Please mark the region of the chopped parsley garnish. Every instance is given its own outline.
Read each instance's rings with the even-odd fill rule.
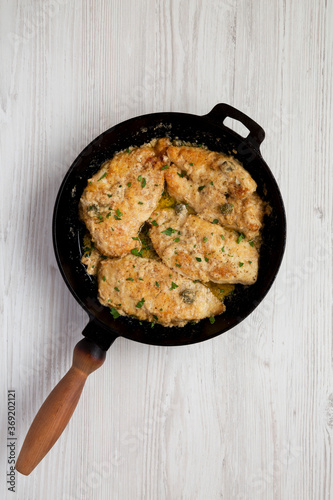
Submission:
[[[156,280],[155,284],[158,288],[159,286],[159,284]]]
[[[205,187],[205,185],[201,186],[199,186],[198,191],[202,191]]]
[[[221,235],[222,240],[225,240],[225,238],[221,233],[220,237]]]
[[[212,222],[213,224],[217,224],[218,223],[218,219],[214,219]]]
[[[106,216],[106,218],[109,218],[111,214],[111,212],[109,212]]]
[[[237,244],[239,244],[245,237],[243,233],[240,233],[237,239]]]
[[[223,246],[221,250],[223,252],[225,252],[225,247]]]
[[[172,290],[178,287],[178,285],[173,282],[172,281],[170,290]]]
[[[145,301],[145,300],[143,297],[136,305],[137,308],[141,308],[143,305]]]
[[[96,207],[95,205],[91,205],[88,207],[88,211],[90,211],[97,208]]]
[[[112,196],[111,194],[107,194],[107,195],[110,199]]]
[[[133,248],[132,250],[131,248],[131,253],[136,256],[142,257],[142,250],[139,251],[137,248]]]
[[[210,184],[211,185],[213,186],[213,181],[211,181]]]
[[[204,260],[207,262],[210,260],[206,257],[204,257]]]
[[[181,264],[175,263],[176,267],[181,267]]]
[[[152,226],[158,226],[158,222],[157,224],[156,220],[154,220],[151,222]]]
[[[106,171],[98,180],[99,181],[106,177],[107,173]]]
[[[131,182],[128,182],[127,185],[129,187],[131,187]]]
[[[170,227],[168,228],[166,230],[162,231],[162,233],[168,235],[166,236],[171,236],[173,232],[174,233],[177,231],[175,230]]]
[[[211,324],[214,324],[215,322],[215,318],[216,317],[213,316],[209,317],[209,320]]]
[[[139,238],[137,237],[132,237],[133,240],[138,240],[139,242]]]
[[[245,264],[243,262],[239,262],[239,267],[241,267]]]
[[[202,260],[201,258],[197,257],[196,256],[196,260],[199,262],[203,261]]]
[[[254,247],[254,242],[253,241],[249,241],[250,246]]]
[[[220,289],[220,293],[223,293],[224,291],[224,289]]]
[[[189,163],[189,165],[193,166],[193,163]]]
[[[252,261],[248,261],[249,264],[252,264]]]
[[[153,314],[154,319],[157,321],[158,321],[158,317],[157,316]]]
[[[91,253],[94,248],[94,244],[95,243],[91,242],[91,247],[85,247],[83,251],[84,251],[84,256],[86,257],[90,257]]]
[[[139,276],[138,280],[143,281],[145,281],[140,277]]]
[[[208,238],[206,237],[205,238],[204,236],[203,241],[205,244],[208,240]]]
[[[130,152],[129,148],[127,148],[126,151],[128,154]]]
[[[142,178],[142,185],[141,183],[142,187],[143,189],[146,185],[146,179],[144,178]]]
[[[120,315],[117,310],[113,307],[110,308],[110,313],[113,317],[113,319],[117,319]]]
[[[134,279],[132,278],[126,278],[126,281],[130,281],[134,282]]]
[[[119,289],[116,287],[114,287],[115,290],[119,292]]]
[[[162,166],[160,170],[163,170],[169,168],[169,165],[164,165],[163,168]]]
[[[142,178],[142,177],[140,174],[138,177],[138,181],[141,182]]]
[[[180,241],[180,238],[177,237],[176,239],[175,237],[173,241],[178,242]]]
[[[104,275],[102,278],[103,281],[106,281],[106,277]]]
[[[181,177],[182,178],[187,175],[187,171],[186,170],[182,170],[181,173],[177,172],[177,175]]]
[[[138,204],[143,205],[145,203],[141,202],[138,202]]]

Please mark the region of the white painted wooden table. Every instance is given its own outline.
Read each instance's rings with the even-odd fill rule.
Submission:
[[[0,498],[27,500],[271,500],[328,500],[333,498],[332,469],[333,401],[332,360],[332,143],[333,2],[321,0],[237,0],[130,1],[2,0],[1,17],[1,274],[1,375]],[[108,352],[105,365],[90,377],[71,423],[53,449],[29,477],[15,474],[15,494],[7,489],[7,390],[16,390],[16,457],[38,407],[71,365],[72,351],[88,318],[68,291],[57,268],[51,241],[51,219],[56,193],[69,166],[85,145],[101,132],[127,118],[150,112],[179,111],[205,114],[218,102],[228,102],[258,121],[267,132],[261,151],[280,185],[288,216],[288,245],[280,273],[268,296],[245,322],[224,335],[195,346],[168,348],[145,346],[119,338]]]

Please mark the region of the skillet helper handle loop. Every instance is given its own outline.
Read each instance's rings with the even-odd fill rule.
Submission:
[[[207,116],[215,121],[221,122],[223,123],[226,118],[229,117],[236,120],[240,122],[249,130],[249,134],[246,138],[247,142],[248,141],[258,150],[265,137],[265,132],[263,128],[257,123],[248,116],[243,113],[237,109],[227,104],[221,103],[215,106],[210,112]]]
[[[16,465],[16,470],[22,474],[29,475],[44,457],[59,438],[70,419],[76,407],[80,397],[88,375],[93,372],[102,365],[105,359],[106,352],[99,347],[94,342],[84,339],[76,344],[73,354],[73,363],[70,369],[53,390],[44,402],[31,425],[20,452]]]

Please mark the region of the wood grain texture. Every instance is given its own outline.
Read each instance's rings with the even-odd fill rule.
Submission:
[[[332,453],[333,413],[332,342],[332,238],[333,194],[332,159],[333,1],[195,0],[138,1],[3,0],[0,19],[2,75],[0,100],[2,194],[0,201],[2,346],[0,350],[1,380],[0,497],[24,500],[134,500],[330,500],[333,496]],[[113,345],[102,368],[90,376],[72,421],[50,453],[28,478],[17,474],[15,495],[6,489],[6,390],[16,389],[17,454],[35,414],[50,391],[70,367],[73,349],[88,319],[68,291],[58,270],[52,248],[51,227],[53,205],[60,183],[75,157],[95,136],[122,120],[148,112],[177,111],[205,114],[218,102],[228,102],[253,118],[267,131],[261,151],[281,187],[288,217],[288,243],[283,265],[271,292],[248,319],[225,335],[198,345],[173,348],[145,346],[119,338]]]

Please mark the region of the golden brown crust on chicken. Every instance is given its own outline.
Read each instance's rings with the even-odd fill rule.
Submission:
[[[135,316],[139,319],[159,323],[165,326],[183,326],[189,321],[197,321],[205,317],[220,314],[225,310],[225,306],[203,285],[183,277],[179,273],[172,271],[160,261],[128,255],[122,258],[101,260],[98,271],[99,301],[104,305],[110,307],[112,312],[116,311],[121,315]]]
[[[149,233],[156,252],[167,266],[190,279],[205,282],[211,281],[217,283],[241,284],[250,285],[256,281],[258,270],[258,250],[234,231],[231,231],[206,221],[194,215],[188,215],[185,207],[178,214],[172,209],[165,209],[151,214],[157,224],[151,227]]]
[[[220,224],[245,234],[250,238],[257,236],[262,225],[264,210],[264,204],[260,198],[255,192],[256,184],[249,174],[238,161],[221,153],[210,152],[201,148],[187,147],[173,147],[168,148],[167,152],[169,161],[173,163],[165,172],[165,177],[169,194],[178,201],[189,204],[200,217],[211,222],[217,219]]]
[[[221,192],[226,192],[229,194],[241,199],[245,198],[255,191],[257,186],[250,174],[246,171],[238,160],[233,157],[198,147],[176,146],[172,146],[167,149],[167,155],[170,162],[174,163],[177,168],[186,170],[188,177],[195,182],[200,183],[200,185],[214,183],[215,188]]]
[[[166,154],[167,148],[171,146],[171,142],[169,138],[168,137],[164,137],[156,140],[153,140],[152,143],[154,146],[155,151],[157,156],[158,156],[161,158]]]
[[[112,159],[105,162],[100,170],[89,180],[80,200],[80,217],[85,223],[90,233],[92,240],[99,251],[106,256],[120,256],[124,255],[134,248],[139,248],[140,242],[135,239],[141,226],[148,218],[157,205],[162,193],[164,185],[164,173],[161,169],[163,164],[157,155],[153,145],[147,145],[128,152],[122,152],[115,155]]]

